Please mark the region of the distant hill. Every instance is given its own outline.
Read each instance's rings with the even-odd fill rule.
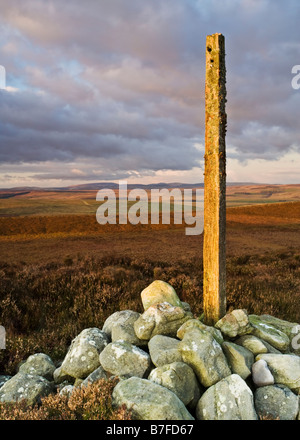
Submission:
[[[0,188],[1,192],[16,192],[41,191],[94,191],[102,189],[119,189],[119,183],[109,182],[94,182],[90,183],[60,187],[31,187],[27,186],[7,188]],[[204,188],[204,183],[188,183],[176,182],[168,183],[160,182],[162,183],[138,184],[127,184],[128,189],[141,188],[146,189],[175,188]],[[227,182],[227,186],[248,186],[263,185],[259,183],[244,182]]]
[[[100,189],[109,189],[115,191],[118,197],[119,184],[111,182],[99,182],[55,188],[34,188],[22,187],[0,190],[0,217],[38,215],[65,215],[69,214],[86,215],[95,214],[99,205],[96,195]],[[300,202],[300,184],[286,185],[228,183],[226,190],[226,207],[289,202]],[[204,188],[203,183],[186,184],[179,182],[165,183],[142,185],[138,185],[128,184],[128,192],[135,188],[140,188],[146,190],[149,198],[151,195],[151,190],[165,188],[170,190],[171,188],[188,189]]]

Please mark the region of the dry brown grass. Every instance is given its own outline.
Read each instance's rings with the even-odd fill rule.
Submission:
[[[106,380],[102,379],[97,382],[90,384],[84,387],[78,387],[74,389],[70,397],[58,393],[50,395],[41,399],[41,404],[37,405],[29,406],[23,401],[13,404],[0,404],[0,420],[131,420],[130,412],[125,409],[125,407],[113,408],[111,394],[118,381],[117,379],[112,379]]]
[[[289,202],[285,203],[261,204],[252,206],[234,207],[227,209],[227,221],[234,223],[265,225],[273,226],[280,225],[300,225],[300,202]]]
[[[34,238],[40,238],[90,236],[90,235],[99,236],[109,233],[117,233],[122,231],[139,233],[140,231],[165,230],[170,229],[170,225],[165,225],[161,224],[155,225],[150,225],[150,217],[148,225],[133,225],[129,224],[125,225],[119,224],[118,219],[116,225],[111,224],[99,225],[95,215],[53,215],[49,216],[45,215],[43,216],[5,217],[0,218],[0,237],[2,241],[9,240],[18,240]],[[172,229],[183,229],[184,225],[175,225],[171,223]]]
[[[184,225],[111,225],[99,226],[94,215],[82,215],[54,216],[45,216],[0,218],[0,262],[13,263],[46,263],[65,260],[65,258],[84,257],[102,258],[112,254],[118,257],[125,255],[131,258],[170,261],[176,262],[187,259],[201,257],[202,251],[203,236],[185,236]],[[227,231],[226,242],[228,256],[253,255],[268,252],[282,252],[300,248],[300,202],[233,208],[227,208]]]
[[[7,350],[0,350],[0,372],[14,373],[18,363],[35,352],[45,352],[58,361],[62,360],[72,339],[85,328],[92,327],[102,328],[104,321],[109,315],[118,310],[131,309],[142,313],[141,291],[155,279],[164,280],[173,286],[182,300],[189,303],[195,316],[200,316],[203,310],[203,275],[202,260],[195,257],[178,259],[150,259],[131,258],[123,253],[122,257],[111,254],[101,258],[86,258],[71,256],[62,261],[34,264],[11,264],[3,263],[0,267],[0,321],[7,331]],[[258,255],[243,254],[239,256],[227,258],[227,309],[244,308],[250,313],[262,314],[266,313],[295,322],[300,322],[300,270],[299,266],[300,256],[298,251],[293,250],[285,253],[270,252]]]
[[[1,224],[12,235],[0,238],[0,322],[7,330],[7,350],[0,350],[0,373],[15,374],[19,362],[36,352],[45,352],[57,363],[62,360],[73,337],[85,328],[93,326],[101,328],[106,318],[116,310],[129,309],[142,311],[140,292],[155,279],[161,279],[170,283],[176,290],[180,298],[190,304],[196,317],[202,314],[202,236],[185,236],[184,226],[146,227],[109,225],[107,229],[99,226],[93,216],[80,217],[74,216],[59,218],[49,216],[45,218],[18,218],[15,224],[8,219],[1,219]],[[300,323],[300,245],[299,204],[290,203],[228,209],[227,222],[227,309],[244,308],[250,313],[261,314],[267,313],[283,319]],[[34,412],[30,415],[20,406],[18,417],[61,417],[50,409],[63,404],[52,396],[47,404],[49,408],[49,413]],[[18,236],[15,232],[23,228],[33,231],[32,235]],[[14,417],[13,413],[2,413],[3,417]],[[65,405],[66,417],[73,417]],[[95,233],[95,227],[104,229]],[[85,226],[81,236],[79,229]],[[41,227],[46,227],[43,233]]]

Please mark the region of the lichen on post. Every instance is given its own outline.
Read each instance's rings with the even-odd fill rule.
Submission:
[[[206,324],[212,325],[220,319],[226,312],[226,192],[226,150],[225,146],[226,126],[226,113],[225,109],[226,95],[225,39],[222,34],[217,33],[206,37],[206,72],[205,95],[205,157],[204,192],[204,231],[203,254],[203,297],[204,317]]]

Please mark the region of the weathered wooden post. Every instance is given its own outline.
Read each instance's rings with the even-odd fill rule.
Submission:
[[[204,186],[204,231],[203,254],[203,282],[204,320],[209,325],[214,325],[226,312],[226,240],[225,236],[226,230],[226,151],[225,147],[226,125],[226,114],[225,110],[226,96],[225,40],[223,35],[217,33],[206,37],[206,73],[205,96],[205,163]]]

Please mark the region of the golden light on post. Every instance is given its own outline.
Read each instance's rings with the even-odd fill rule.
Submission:
[[[206,37],[206,72],[205,95],[205,158],[204,193],[204,231],[203,254],[203,300],[205,322],[209,325],[214,325],[226,312],[226,192],[226,148],[225,144],[226,128],[226,114],[225,110],[226,96],[225,40],[223,35],[217,33]]]

